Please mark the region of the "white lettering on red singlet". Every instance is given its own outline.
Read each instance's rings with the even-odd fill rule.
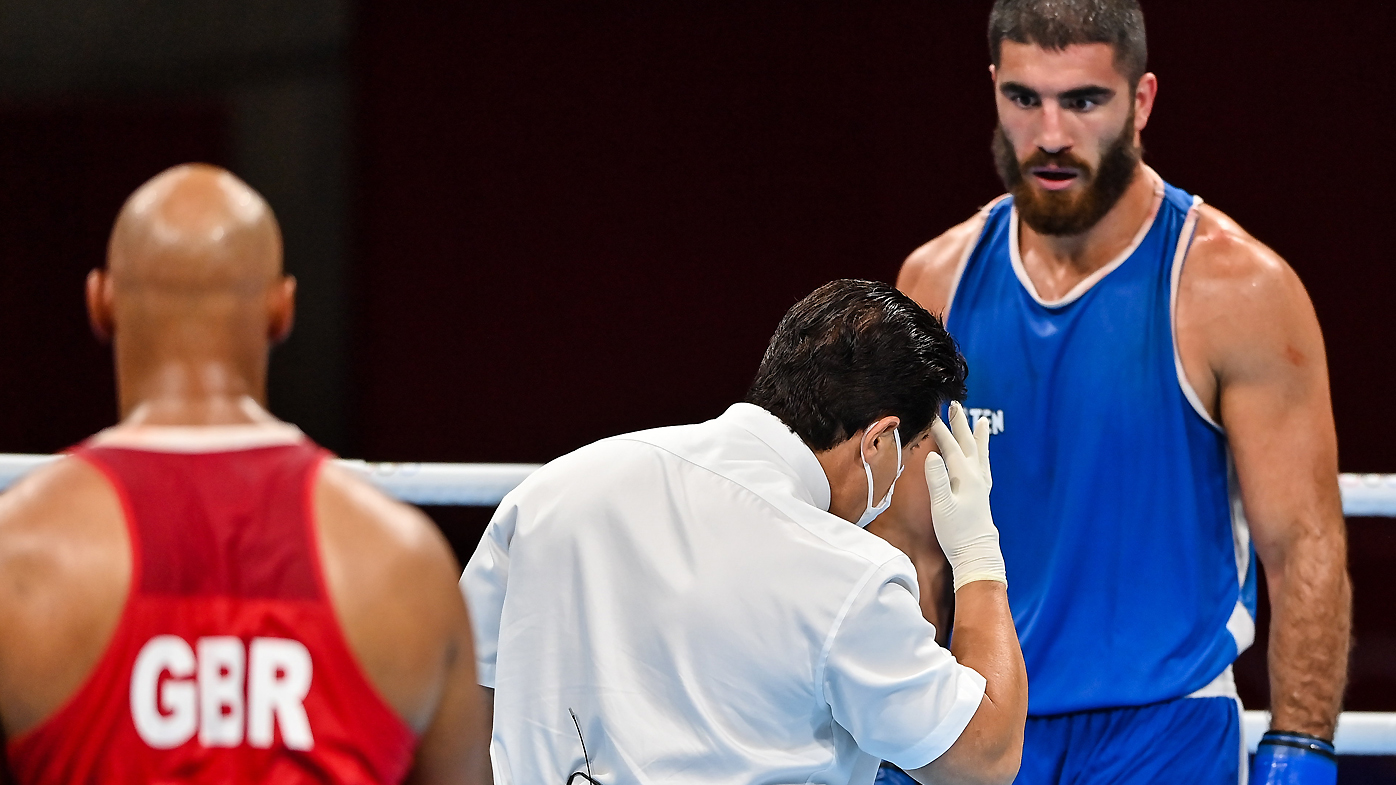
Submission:
[[[279,726],[283,743],[292,750],[312,750],[314,741],[304,703],[312,681],[313,667],[309,651],[299,641],[277,638],[253,638],[247,648],[237,636],[212,636],[199,638],[193,647],[178,635],[158,635],[146,643],[137,655],[130,679],[130,709],[139,736],[153,748],[168,749],[180,746],[198,734],[199,744],[205,747],[236,747],[245,742],[254,748],[271,748]]]
[[[135,662],[131,678],[131,712],[138,734],[151,748],[166,749],[180,746],[192,737],[197,727],[196,705],[197,698],[195,685],[188,679],[194,675],[196,662],[193,651],[181,637],[170,635],[162,635],[153,638],[143,646]],[[169,674],[162,682],[163,674]]]
[[[273,638],[256,638],[251,642],[248,693],[249,704],[248,741],[253,747],[270,747],[273,740],[273,723],[279,724],[283,741],[290,750],[307,750],[313,748],[313,738],[303,702],[310,688],[312,673],[311,657],[305,646],[296,640]]]
[[[246,651],[240,638],[230,636],[201,637],[196,641],[197,677],[199,700],[199,743],[205,747],[238,747],[243,741],[244,719],[243,691]]]

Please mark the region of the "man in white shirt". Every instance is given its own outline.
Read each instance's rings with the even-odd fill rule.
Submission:
[[[594,783],[872,783],[880,759],[890,760],[921,782],[1009,783],[1018,770],[1027,697],[1026,676],[1008,605],[1002,558],[988,506],[987,422],[972,432],[961,407],[952,403],[950,428],[935,417],[943,403],[962,394],[966,367],[940,322],[890,285],[863,281],[834,281],[791,308],[775,332],[747,401],[706,423],[640,432],[597,442],[547,464],[503,500],[461,580],[475,626],[479,678],[495,706],[492,754],[495,782],[537,785],[585,779]],[[941,449],[926,460],[935,532],[955,571],[956,604],[954,645],[945,651],[919,608],[915,567],[900,551],[862,528],[888,505],[902,466],[935,441]]]

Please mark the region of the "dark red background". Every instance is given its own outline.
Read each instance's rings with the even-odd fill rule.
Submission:
[[[356,393],[362,453],[379,459],[543,460],[615,431],[706,419],[742,395],[777,318],[798,298],[835,276],[893,279],[903,256],[1000,192],[987,149],[994,118],[984,34],[988,3],[906,3],[605,4],[590,10],[495,5],[433,8],[383,2],[365,7],[359,53],[362,181]],[[1327,337],[1344,471],[1396,471],[1396,419],[1390,413],[1393,270],[1381,184],[1390,165],[1389,35],[1396,13],[1380,2],[1147,3],[1152,66],[1162,81],[1157,110],[1145,137],[1149,160],[1165,177],[1226,211],[1292,262],[1309,288]],[[1351,521],[1358,636],[1348,708],[1396,710],[1396,629],[1389,612],[1396,599],[1396,520]],[[1245,699],[1254,707],[1265,703],[1264,619],[1259,641],[1237,669]],[[439,517],[468,550],[482,517],[444,511]]]
[[[988,3],[604,3],[583,9],[556,4],[370,2],[361,3],[353,55],[357,123],[351,440],[344,453],[375,460],[540,461],[613,432],[710,418],[742,395],[776,319],[794,301],[831,277],[893,278],[904,255],[999,193],[987,148],[993,115],[983,31]],[[1217,204],[1286,257],[1308,285],[1327,335],[1344,471],[1396,471],[1396,419],[1390,412],[1393,265],[1388,254],[1385,184],[1392,163],[1389,38],[1396,11],[1375,0],[1334,4],[1280,0],[1215,3],[1146,1],[1160,99],[1145,139],[1149,162],[1171,181]],[[111,421],[114,409],[107,355],[87,337],[80,296],[82,274],[100,261],[107,229],[124,195],[163,166],[190,159],[228,161],[228,119],[220,107],[175,100],[157,104],[0,106],[0,406],[0,451],[52,451]],[[1395,520],[1350,521],[1358,613],[1350,709],[1396,710]],[[460,548],[470,549],[484,511],[432,510]],[[1248,704],[1264,703],[1263,644],[1244,656],[1239,675]]]

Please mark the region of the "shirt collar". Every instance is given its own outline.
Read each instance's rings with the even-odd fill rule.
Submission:
[[[831,494],[828,478],[813,451],[779,418],[757,405],[743,402],[733,404],[718,419],[735,424],[751,433],[776,452],[793,471],[796,477],[807,492],[810,502],[819,509],[828,512],[830,506]]]

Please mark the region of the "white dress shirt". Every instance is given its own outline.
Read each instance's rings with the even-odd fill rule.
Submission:
[[[885,541],[828,512],[829,484],[813,452],[775,416],[744,402],[706,423],[646,431],[599,441],[545,465],[503,500],[460,580],[473,620],[480,683],[496,690],[492,753],[496,784],[563,785],[572,772],[588,770],[571,712],[575,712],[593,776],[602,783],[728,783],[744,785],[799,783],[871,783],[880,757],[908,769],[926,765],[953,745],[981,703],[986,681],[934,642],[934,629],[921,615],[915,571],[909,559]]]

